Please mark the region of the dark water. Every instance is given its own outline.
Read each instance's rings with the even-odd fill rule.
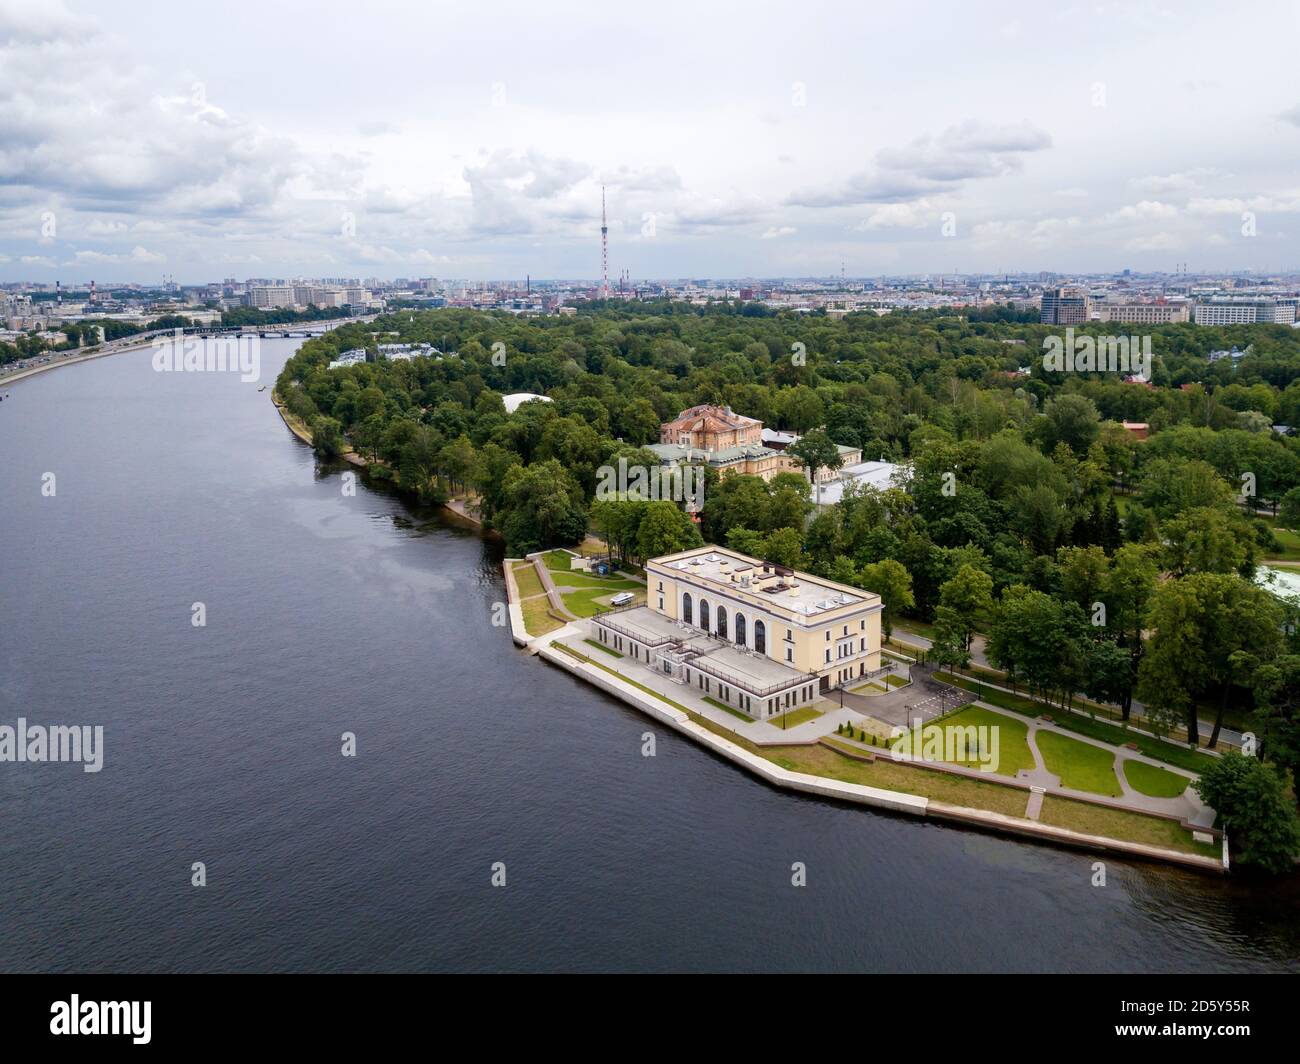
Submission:
[[[451,970],[759,969],[1146,971],[1300,969],[1296,887],[1259,886],[1111,859],[1107,887],[1091,887],[1091,856],[776,793],[660,727],[657,758],[639,756],[646,719],[519,650],[490,617],[503,592],[494,545],[363,486],[345,498],[338,471],[319,476],[310,451],[288,435],[265,394],[229,375],[153,373],[146,353],[111,357],[11,384],[0,412],[0,721],[104,725],[104,771],[88,775],[75,765],[0,764],[0,970]],[[295,342],[264,343],[262,381],[270,383]],[[340,757],[342,732],[357,734],[359,757]],[[808,887],[789,885],[793,861],[807,864]],[[191,887],[192,862],[206,862],[207,887]],[[206,604],[207,627],[191,626],[191,603]],[[41,497],[41,475],[57,474],[57,496]],[[490,885],[492,863],[506,864],[507,887]]]

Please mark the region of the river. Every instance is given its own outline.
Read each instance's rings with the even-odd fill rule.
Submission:
[[[516,647],[492,614],[504,595],[497,545],[445,518],[359,484],[354,496],[286,430],[265,393],[231,373],[154,373],[147,349],[15,381],[0,409],[0,723],[103,725],[103,771],[88,774],[75,764],[0,763],[0,971],[317,971],[536,970],[1195,971],[1300,970],[1299,889],[1106,858],[1106,886],[1092,886],[1094,856],[795,796],[774,790]],[[269,385],[299,340],[263,341],[261,382]],[[657,732],[657,757],[641,757],[643,732]],[[342,733],[356,734],[357,757],[341,757]],[[807,887],[791,886],[792,863],[806,865]],[[192,886],[194,862],[204,862],[206,886]],[[494,863],[505,864],[506,886],[491,885]],[[195,602],[206,608],[206,626],[191,624]]]

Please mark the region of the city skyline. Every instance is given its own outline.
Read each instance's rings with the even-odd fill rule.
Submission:
[[[1298,28],[1294,9],[1264,3],[1249,20],[1227,18],[1208,3],[1173,12],[1151,4],[1035,12],[1004,3],[973,11],[947,4],[863,13],[807,4],[796,19],[778,7],[698,11],[670,5],[653,20],[612,12],[510,9],[508,38],[466,8],[410,13],[383,4],[306,19],[294,11],[258,10],[260,33],[192,11],[161,22],[147,4],[124,3],[107,19],[85,3],[20,3],[0,9],[0,281],[204,282],[223,277],[600,278],[601,185],[608,187],[610,274],[644,278],[777,278],[1118,272],[1278,272],[1297,267],[1295,228],[1300,192],[1285,162],[1300,140],[1300,95],[1285,81],[1287,32],[1259,34],[1258,25]],[[348,18],[351,55],[338,53],[338,20]]]

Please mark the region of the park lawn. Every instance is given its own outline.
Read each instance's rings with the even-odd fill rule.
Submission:
[[[1028,744],[1028,724],[1015,718],[976,706],[968,706],[958,711],[926,723],[919,729],[913,729],[910,738],[910,749],[914,756],[923,756],[932,729],[954,727],[997,728],[998,756],[991,773],[1014,777],[1021,769],[1034,769],[1036,764]],[[943,756],[937,760],[972,768],[980,768],[982,763],[979,750],[974,744],[978,735],[970,737],[971,743],[965,747],[966,756],[955,756],[950,760]],[[943,732],[944,756],[948,751],[948,733]],[[893,749],[904,743],[904,737],[888,745]],[[954,746],[953,754],[959,753]]]
[[[1037,732],[1036,740],[1047,770],[1060,777],[1062,787],[1113,797],[1120,797],[1123,793],[1113,769],[1115,752],[1041,729]]]
[[[1221,856],[1221,845],[1194,842],[1189,831],[1176,821],[1150,816],[1140,813],[1101,806],[1045,794],[1039,818],[1040,822],[1086,834],[1120,839],[1217,859]]]
[[[520,597],[524,599],[543,594],[545,590],[533,564],[529,562],[521,562],[514,565],[513,570]]]
[[[597,641],[590,639],[583,639],[585,643],[610,655],[616,658],[623,658],[625,655]]]
[[[615,590],[599,588],[568,591],[562,593],[565,607],[576,616],[585,618],[593,616],[604,608],[609,608],[608,599],[619,592]]]
[[[753,719],[744,713],[720,701],[704,695],[703,700],[716,708],[723,710],[747,723],[751,723]]]
[[[766,722],[780,728],[790,728],[817,718],[824,714],[811,707],[802,707],[770,719]]]
[[[977,694],[982,701],[1029,716],[1052,715],[1054,724],[1063,729],[1118,746],[1132,742],[1144,755],[1199,774],[1214,762],[1212,757],[1181,744],[1168,743],[1154,737],[1127,730],[1115,725],[1078,714],[1062,712],[1058,707],[1052,707],[1025,697],[991,689],[968,679],[944,673],[940,679]]]
[[[546,568],[553,572],[570,572],[573,556],[569,552],[561,550],[552,550],[544,554],[542,559]]]
[[[911,681],[897,676],[891,673],[884,676],[885,683],[891,687],[899,687],[904,686]]]
[[[885,688],[873,682],[870,682],[850,689],[852,693],[866,693],[877,694],[884,693]]]
[[[525,600],[520,604],[525,626],[530,636],[536,636],[544,634],[562,627],[563,623],[550,615],[548,597],[543,596]]]
[[[1174,798],[1180,796],[1192,782],[1185,777],[1139,761],[1129,759],[1122,762],[1122,767],[1128,784],[1135,790],[1144,795],[1159,798]]]
[[[606,589],[611,591],[628,590],[645,590],[645,585],[636,581],[621,578],[597,577],[577,572],[568,573],[552,573],[552,580],[560,590],[579,589]]]
[[[1028,727],[1027,723],[1001,713],[975,706],[967,706],[934,722],[943,725],[985,727],[998,729],[998,760],[992,771],[998,774],[1014,777],[1021,770],[1032,770],[1037,766],[1027,741]],[[979,767],[981,763],[978,755],[956,762],[971,767]]]

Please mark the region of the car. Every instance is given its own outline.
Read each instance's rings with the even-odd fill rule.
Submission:
[[[611,605],[616,607],[628,604],[633,601],[635,596],[630,592],[625,592],[615,595],[611,600]]]

